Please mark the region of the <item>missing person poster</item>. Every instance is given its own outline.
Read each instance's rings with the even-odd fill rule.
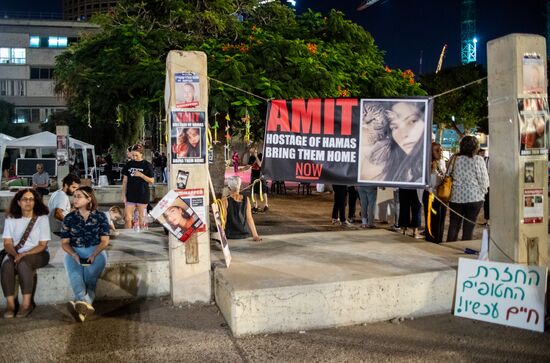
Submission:
[[[269,105],[264,143],[263,173],[268,179],[353,185],[362,184],[389,186],[423,187],[427,185],[432,116],[432,101],[424,97],[393,99],[318,99],[274,100]]]
[[[201,231],[205,230],[204,222],[205,218],[204,197],[202,189],[193,189],[195,190],[175,191],[171,191],[166,194],[150,213],[157,220],[172,234],[179,240],[183,242],[187,241],[192,234],[196,231]]]
[[[542,223],[544,215],[543,201],[543,197],[544,193],[542,188],[535,188],[531,189],[524,189],[523,202],[523,223],[529,224],[532,223]]]
[[[200,106],[200,78],[198,73],[175,73],[175,88],[176,108],[195,108]]]
[[[58,166],[62,166],[66,165],[69,160],[69,136],[63,135],[56,135],[56,142],[57,150],[56,157]]]
[[[545,77],[544,62],[546,62],[546,57],[542,58],[540,54],[532,53],[526,53],[523,57],[523,68],[522,73],[523,77],[522,90],[524,94],[541,94],[545,93]]]
[[[548,119],[548,106],[546,98],[520,98],[518,101],[520,149],[520,155],[544,155],[548,153],[547,144],[546,130]]]
[[[205,118],[205,112],[172,111],[171,116],[170,129],[171,141],[171,160],[172,164],[193,164],[206,162],[206,141]]]

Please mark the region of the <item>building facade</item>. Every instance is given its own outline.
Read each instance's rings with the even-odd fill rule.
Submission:
[[[66,109],[66,102],[61,96],[54,93],[53,73],[55,62],[55,57],[63,52],[71,43],[76,42],[83,33],[99,31],[99,26],[83,22],[38,20],[0,19],[0,98],[15,105],[16,116],[13,123],[28,125],[30,130],[34,132],[40,131],[40,124],[47,121],[50,114]]]
[[[93,14],[98,13],[104,13],[108,12],[112,8],[116,6],[117,1],[115,0],[63,0],[63,18],[66,20],[86,20],[90,18]]]

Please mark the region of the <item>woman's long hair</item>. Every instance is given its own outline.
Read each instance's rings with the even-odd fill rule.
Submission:
[[[11,200],[9,208],[6,212],[6,216],[13,218],[22,218],[22,210],[18,202],[22,199],[23,195],[29,192],[33,194],[34,199],[33,214],[37,216],[47,215],[49,212],[48,208],[43,202],[42,196],[35,190],[30,188],[19,190]]]
[[[409,155],[407,155],[396,142],[392,139],[391,143],[390,154],[386,162],[385,175],[385,181],[410,182],[414,182],[422,179],[423,171],[422,163],[423,157],[424,134],[423,133]]]

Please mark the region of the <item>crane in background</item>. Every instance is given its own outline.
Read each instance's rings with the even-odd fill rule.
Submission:
[[[437,74],[440,70],[441,70],[444,58],[445,57],[448,45],[446,44],[444,44],[444,45],[441,52],[437,66],[435,73]]]

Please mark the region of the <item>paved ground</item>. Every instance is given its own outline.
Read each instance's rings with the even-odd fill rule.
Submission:
[[[21,320],[0,320],[0,362],[119,362],[125,361],[170,362],[356,362],[363,361],[388,362],[548,362],[550,358],[550,333],[541,334],[444,315],[400,322],[388,322],[297,333],[254,336],[234,339],[215,305],[172,307],[167,300],[156,299],[144,301],[124,302],[97,302],[99,316],[81,324],[73,322],[62,305],[38,307],[30,318]]]

